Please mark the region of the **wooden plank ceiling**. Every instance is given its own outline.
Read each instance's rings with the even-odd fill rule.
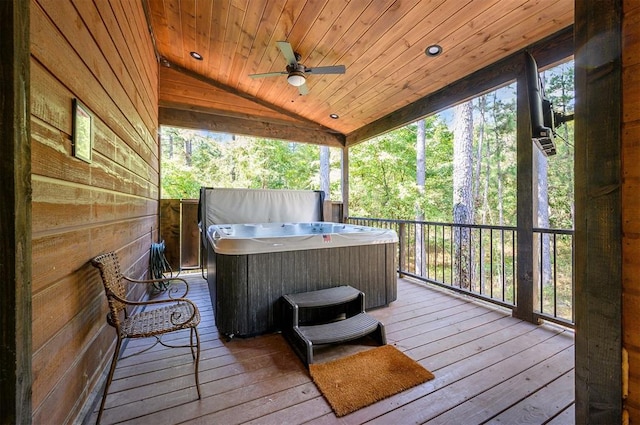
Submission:
[[[160,122],[166,124],[180,124],[195,127],[331,145],[344,145],[350,134],[363,133],[362,129],[455,82],[573,24],[573,0],[223,0],[144,0],[162,68],[160,74]],[[299,62],[310,68],[322,66],[346,65],[346,74],[307,75],[308,94],[300,95],[297,88],[287,84],[286,75],[257,79],[250,78],[249,74],[285,71],[286,61],[276,45],[276,41],[288,41],[301,58]],[[442,46],[443,52],[435,57],[425,56],[425,49],[433,43]],[[196,61],[189,52],[198,52],[204,59]]]

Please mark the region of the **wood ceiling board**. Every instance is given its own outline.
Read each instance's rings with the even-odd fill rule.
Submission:
[[[340,109],[343,103],[354,108],[367,103],[373,98],[387,96],[380,93],[391,89],[395,92],[403,91],[405,100],[407,88],[414,87],[417,80],[420,84],[428,84],[431,79],[429,75],[434,69],[440,70],[443,57],[451,56],[450,47],[455,45],[455,35],[460,32],[469,33],[465,28],[469,26],[480,29],[495,20],[485,21],[485,25],[479,25],[483,22],[478,22],[478,17],[484,13],[484,9],[474,8],[461,9],[449,1],[445,16],[441,15],[439,9],[436,17],[428,17],[423,21],[415,25],[409,33],[403,35],[401,47],[389,51],[394,57],[382,56],[371,61],[371,69],[378,70],[367,80],[358,81],[358,88],[347,93],[348,97],[335,100],[334,105]],[[440,44],[445,49],[445,53],[436,58],[428,58],[424,53],[425,47],[435,43]],[[428,87],[421,92],[417,90],[412,94],[417,98],[421,97],[439,87],[434,84],[431,88]],[[456,19],[457,13],[464,11],[464,19]],[[423,27],[434,28],[425,34]],[[432,20],[444,17],[445,21],[436,22]],[[408,65],[397,68],[396,63],[403,63]],[[426,74],[425,79],[416,77],[421,74]],[[476,14],[472,15],[467,10],[474,10]],[[502,2],[501,10],[504,10],[504,2]],[[495,3],[491,7],[485,10],[492,10]]]
[[[203,56],[203,60],[192,62],[193,69],[200,74],[206,75],[208,67],[212,59],[208,54],[211,42],[211,33],[214,23],[215,18],[214,9],[216,5],[214,1],[207,2],[196,2],[195,12],[196,16],[195,21],[195,45],[192,49]]]
[[[359,118],[353,111],[358,109],[359,105],[365,104],[373,99],[384,99],[386,106],[390,106],[385,96],[381,92],[392,88],[394,93],[402,92],[404,98],[408,98],[407,91],[412,91],[412,77],[418,70],[429,66],[429,59],[423,53],[427,45],[445,39],[446,34],[436,35],[431,30],[426,36],[423,28],[451,28],[451,25],[443,25],[459,11],[464,4],[448,2],[441,5],[424,16],[415,13],[411,15],[414,19],[407,22],[402,27],[396,26],[397,30],[407,31],[402,33],[390,31],[377,41],[377,45],[383,53],[371,52],[374,56],[362,58],[361,65],[357,70],[351,69],[356,74],[349,76],[350,86],[344,86],[334,93],[331,101],[334,110],[339,111],[347,110],[351,111],[348,117],[357,121],[349,128],[341,128],[341,131],[347,132],[354,131],[359,122],[367,121],[366,117]],[[322,118],[312,114],[309,118],[317,120]],[[397,63],[404,64],[398,67]]]
[[[251,30],[244,31],[242,56],[246,58],[242,64],[242,70],[230,78],[229,85],[237,89],[252,94],[251,87],[257,88],[262,81],[251,79],[248,75],[254,73],[262,73],[260,65],[266,53],[267,49],[273,47],[267,44],[266,40],[270,40],[270,35],[273,34],[276,23],[287,0],[267,0],[265,5],[259,13],[257,8],[255,9],[258,19],[256,26],[252,33]]]
[[[219,110],[226,108],[231,112],[254,115],[258,118],[270,120],[287,121],[292,123],[300,121],[288,115],[277,112],[246,99],[232,94],[224,90],[178,72],[174,70],[162,67],[160,74],[160,84],[159,91],[161,105],[169,102],[173,104],[178,103],[196,106],[202,111],[206,109]],[[317,125],[313,127],[320,128]]]
[[[256,97],[265,98],[259,95],[267,89],[263,88],[279,80],[275,78],[251,79],[248,74],[275,72],[283,71],[286,67],[286,62],[276,44],[277,41],[286,41],[289,33],[295,22],[296,17],[300,14],[303,9],[304,3],[300,1],[290,0],[283,5],[282,9],[275,20],[262,20],[259,31],[264,37],[260,39],[261,43],[256,43],[257,49],[264,49],[259,62],[254,69],[247,69],[247,75],[239,77],[240,81],[244,80],[249,86],[247,89],[239,88]],[[269,11],[269,18],[273,19],[276,15],[275,11]]]
[[[222,48],[222,60],[219,61],[216,79],[231,87],[229,83],[232,67],[235,62],[245,62],[247,58],[243,58],[237,51],[242,42],[243,29],[247,22],[247,4],[238,4],[238,2],[234,2],[230,5],[227,20],[232,23],[239,22],[238,26],[234,24],[226,26]],[[254,29],[247,29],[252,31]]]
[[[352,109],[359,112],[365,117],[373,117],[379,108],[374,107],[379,99],[385,99],[390,110],[395,110],[453,82],[451,76],[455,74],[456,68],[463,67],[469,72],[474,72],[495,62],[504,57],[506,53],[512,53],[525,47],[548,32],[550,28],[555,28],[556,24],[541,25],[535,30],[523,36],[515,27],[507,28],[503,32],[490,37],[481,32],[473,33],[472,39],[451,48],[450,53],[434,58],[434,63],[445,62],[439,67],[435,68],[432,74],[418,78],[408,75],[393,79],[393,81],[408,81],[412,79],[431,79],[433,82],[427,92],[418,91],[412,95],[395,86],[389,86],[374,97],[363,96],[351,104]],[[550,18],[549,21],[543,20],[543,24],[550,21],[552,16],[559,18],[566,26],[571,24],[571,19],[562,19],[561,7],[551,7],[540,14]],[[478,53],[468,54],[460,49],[472,49]],[[530,20],[539,21],[539,16],[530,16]],[[509,21],[507,16],[503,20],[506,28]],[[458,57],[469,58],[468,61],[457,60]]]
[[[334,123],[329,117],[330,113],[336,112],[335,101],[336,92],[332,91],[331,87],[335,90],[347,86],[349,91],[358,84],[357,80],[354,76],[362,69],[370,75],[376,72],[366,67],[369,56],[375,57],[379,54],[371,51],[376,41],[418,6],[418,1],[412,2],[403,2],[399,5],[394,3],[388,10],[386,14],[372,17],[373,21],[356,22],[343,36],[334,35],[343,39],[352,40],[346,54],[337,59],[335,64],[345,64],[347,68],[347,75],[330,75],[318,80],[315,76],[309,77],[312,91],[309,95],[300,97],[297,101],[292,101],[288,98],[282,97],[277,104],[290,109],[303,116],[310,117],[308,114],[315,112],[324,125],[331,125],[339,129],[341,128],[341,119]],[[350,34],[351,30],[361,35],[359,39],[354,39]],[[402,28],[408,28],[414,25],[412,20],[410,25]],[[392,46],[393,42],[389,41],[388,46]],[[348,127],[343,127],[347,130],[352,130]],[[319,87],[324,83],[326,87]]]
[[[347,8],[353,3],[367,4],[363,2],[338,3],[334,0],[323,4],[319,2],[314,9],[305,8],[301,18],[297,20],[287,39],[295,52],[301,55],[299,62],[309,68],[321,66],[329,66],[340,65],[336,56],[330,46],[323,48],[320,42],[327,34],[333,34],[335,39],[336,32],[333,28],[340,17],[346,10],[357,15],[359,10],[355,7]],[[280,80],[281,84],[271,84],[263,95],[268,98],[274,96],[281,88],[282,83],[286,84],[286,78],[284,75]],[[314,86],[316,82],[323,78],[323,74],[313,74],[308,76],[306,84],[308,88]],[[315,93],[318,100],[327,100],[321,94]],[[335,78],[335,73],[329,76]]]
[[[451,106],[452,103],[462,102],[478,95],[513,82],[519,70],[523,65],[522,50],[509,56],[440,90],[418,100],[354,131],[347,135],[347,146],[352,146],[388,131],[414,122],[425,116],[433,114]],[[573,51],[573,26],[570,26],[543,40],[533,45],[529,46],[528,50],[535,57],[540,69],[558,63],[572,55]]]
[[[249,99],[253,96],[258,104],[274,106],[275,110],[348,134],[420,99],[514,52],[571,24],[573,20],[573,0],[403,0],[361,0],[355,1],[329,0],[142,0],[149,3],[151,23],[160,53],[172,62],[231,89],[231,93]],[[259,79],[248,78],[248,74],[283,71],[286,64],[275,42],[286,39],[302,55],[301,62],[308,67],[345,64],[346,75],[310,75],[307,84],[310,94],[298,97],[297,89],[287,84],[285,76]],[[431,41],[443,44],[444,53],[430,62],[422,52]],[[198,63],[188,56],[187,43],[196,43],[206,60]],[[340,120],[330,120],[329,113],[339,113]]]
[[[238,82],[241,78],[245,78],[248,74],[246,70],[250,55],[253,50],[255,38],[248,34],[255,34],[259,25],[267,4],[267,0],[252,0],[250,6],[247,10],[244,18],[243,25],[242,35],[239,39],[234,58],[227,80],[227,85],[238,88]]]

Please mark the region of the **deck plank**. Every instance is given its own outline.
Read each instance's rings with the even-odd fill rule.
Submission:
[[[101,423],[152,424],[292,424],[431,423],[533,423],[572,424],[574,420],[573,377],[573,332],[556,326],[536,326],[511,317],[509,312],[480,303],[472,299],[404,279],[398,279],[398,299],[388,307],[370,310],[370,314],[385,323],[388,341],[433,372],[436,379],[386,399],[341,418],[336,418],[328,404],[312,382],[305,367],[279,333],[249,338],[228,340],[217,333],[206,283],[198,273],[185,275],[191,286],[189,296],[200,308],[202,319],[199,329],[202,347],[200,369],[202,399],[198,401],[194,387],[193,362],[188,348],[172,349],[158,345],[139,355],[119,360]],[[368,349],[375,344],[368,337],[345,344],[320,348],[313,356],[320,362]],[[126,345],[124,356],[150,346],[150,340],[135,340]],[[178,343],[188,341],[188,332],[162,338],[165,342]],[[97,414],[95,410],[84,422],[93,424]]]

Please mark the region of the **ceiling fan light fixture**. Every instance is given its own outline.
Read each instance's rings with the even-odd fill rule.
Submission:
[[[434,57],[439,55],[442,53],[442,49],[443,50],[441,46],[437,44],[435,44],[428,46],[425,50],[425,54],[430,57]]]
[[[299,87],[306,83],[306,78],[304,73],[298,70],[290,72],[287,78],[288,83],[292,85],[292,86]]]

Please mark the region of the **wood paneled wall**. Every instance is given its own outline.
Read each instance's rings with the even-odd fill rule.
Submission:
[[[33,214],[32,226],[33,314],[32,329],[33,423],[72,423],[81,411],[111,356],[114,331],[105,324],[106,302],[97,271],[87,263],[92,257],[109,250],[118,251],[125,273],[139,278],[147,274],[149,246],[158,236],[159,165],[158,152],[158,66],[141,1],[32,0],[30,22],[31,46],[31,103]],[[72,102],[76,97],[93,112],[95,134],[91,164],[74,158],[72,152]]]
[[[629,369],[628,394],[625,405],[631,423],[640,423],[640,326],[639,322],[640,314],[640,147],[640,3],[636,0],[625,0],[623,4],[622,75],[623,92],[622,105],[622,175],[623,179],[622,196],[622,226],[623,234],[622,245],[623,267],[623,345],[627,352]]]

